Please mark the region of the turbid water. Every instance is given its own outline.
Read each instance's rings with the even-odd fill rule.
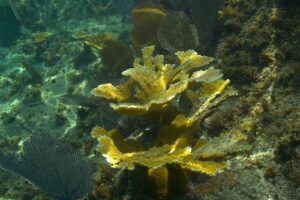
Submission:
[[[94,200],[98,199],[113,200],[183,200],[257,199],[300,200],[300,38],[300,2],[296,0],[133,0],[50,0],[46,1],[26,0],[20,1],[0,0],[0,200],[72,200],[79,199]]]

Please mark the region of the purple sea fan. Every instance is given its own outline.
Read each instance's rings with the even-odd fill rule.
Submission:
[[[13,156],[8,156],[0,153],[0,166],[10,170],[22,176],[47,193],[48,195],[57,200],[74,200],[81,197],[88,192],[92,191],[93,187],[92,170],[91,164],[83,158],[81,154],[73,149],[71,145],[64,141],[47,134],[43,134],[39,135],[33,135],[24,143],[23,150],[20,159],[17,159]]]

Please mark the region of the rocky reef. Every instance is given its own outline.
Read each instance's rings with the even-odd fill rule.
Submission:
[[[206,200],[229,199],[300,199],[300,193],[300,58],[300,3],[296,0],[202,0],[162,0],[106,1],[89,0],[67,1],[0,0],[0,195],[0,199],[44,200],[56,198],[55,190],[49,185],[41,187],[41,181],[24,175],[24,158],[48,159],[46,163],[51,163],[50,155],[58,155],[59,163],[68,163],[69,168],[54,166],[65,172],[78,173],[80,167],[88,170],[83,180],[94,180],[74,198],[61,195],[63,199],[107,199],[150,199]],[[42,149],[32,138],[37,138],[42,134],[48,134],[51,142],[47,143],[50,148]],[[39,174],[47,175],[50,171],[40,170]],[[72,182],[77,183],[79,176],[74,175]],[[8,167],[14,164],[19,162],[19,167]],[[67,152],[64,158],[61,152]]]

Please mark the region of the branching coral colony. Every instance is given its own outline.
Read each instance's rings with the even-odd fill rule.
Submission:
[[[117,168],[133,170],[136,164],[147,167],[149,176],[154,176],[158,174],[167,176],[167,165],[173,165],[180,166],[181,169],[186,169],[210,175],[214,175],[226,167],[225,156],[233,151],[233,147],[240,141],[248,138],[239,131],[232,130],[208,141],[202,138],[194,139],[199,135],[198,124],[209,112],[221,102],[230,96],[237,95],[236,91],[232,87],[228,86],[230,81],[221,79],[222,75],[220,71],[212,67],[200,70],[213,61],[213,58],[199,55],[194,50],[182,51],[177,52],[176,55],[179,61],[179,65],[169,64],[165,64],[163,55],[153,55],[154,50],[154,46],[147,46],[142,49],[142,58],[135,58],[134,67],[123,71],[122,75],[129,77],[128,81],[122,84],[115,86],[109,83],[100,85],[91,92],[96,96],[104,98],[110,102],[110,106],[116,111],[124,114],[147,117],[154,116],[159,126],[159,131],[156,133],[152,148],[146,150],[136,141],[132,139],[126,139],[115,129],[108,131],[100,127],[95,127],[92,132],[92,136],[98,139],[100,152],[105,157],[112,167]],[[192,104],[192,108],[188,114],[182,112],[178,102],[184,95]],[[168,184],[158,183],[161,187]],[[164,180],[160,176],[159,181]]]

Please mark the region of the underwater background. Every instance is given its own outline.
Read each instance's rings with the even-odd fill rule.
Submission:
[[[75,0],[0,0],[0,200],[98,200],[254,200],[298,200],[300,196],[300,0]]]

